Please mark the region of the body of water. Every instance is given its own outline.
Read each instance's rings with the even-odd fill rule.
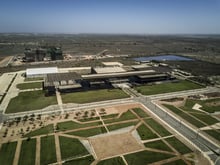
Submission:
[[[158,56],[152,56],[142,57],[134,58],[135,61],[140,61],[138,62],[145,61],[153,61],[151,60],[160,61],[191,61],[195,60],[187,57],[186,57],[175,55],[162,55]]]

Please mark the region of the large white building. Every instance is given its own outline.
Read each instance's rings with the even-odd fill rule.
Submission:
[[[30,78],[33,77],[45,77],[47,73],[48,74],[53,73],[58,73],[58,68],[56,67],[48,67],[46,68],[32,68],[26,69],[26,77]]]

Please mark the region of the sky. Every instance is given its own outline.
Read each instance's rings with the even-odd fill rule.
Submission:
[[[0,0],[0,33],[8,33],[12,32],[21,33],[71,33],[75,34],[82,33],[103,33],[126,34],[220,34],[220,0]]]

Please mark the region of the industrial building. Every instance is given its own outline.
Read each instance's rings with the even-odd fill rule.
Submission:
[[[46,68],[30,68],[26,69],[26,76],[27,78],[42,77],[46,77],[47,74],[58,73],[58,68],[56,67],[48,67]]]
[[[43,87],[44,90],[48,91],[48,94],[53,93],[57,90],[62,91],[60,92],[73,91],[86,90],[93,89],[108,88],[112,88],[118,85],[119,84],[126,83],[132,85],[130,86],[135,85],[152,82],[168,80],[172,79],[172,76],[167,72],[161,72],[155,71],[151,66],[149,69],[145,70],[139,70],[139,66],[134,69],[130,70],[125,70],[124,68],[120,67],[105,67],[91,68],[91,72],[86,74],[82,74],[84,69],[88,70],[87,66],[86,68],[81,68],[81,70],[78,70],[74,72],[74,69],[68,69],[72,71],[68,73],[66,69],[65,72],[61,73],[57,73],[47,74],[44,80]]]
[[[31,49],[25,49],[24,54],[25,54],[25,58],[23,60],[26,62],[35,62],[40,61],[57,60],[63,60],[63,57],[61,48],[57,47],[39,47],[41,48]]]

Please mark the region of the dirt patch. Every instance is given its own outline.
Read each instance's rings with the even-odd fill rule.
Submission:
[[[127,153],[137,151],[142,149],[142,145],[138,143],[136,139],[129,133],[124,133],[122,134],[109,135],[105,136],[99,137],[89,139],[90,143],[92,146],[96,154],[98,159],[102,159],[115,156],[118,155]]]

